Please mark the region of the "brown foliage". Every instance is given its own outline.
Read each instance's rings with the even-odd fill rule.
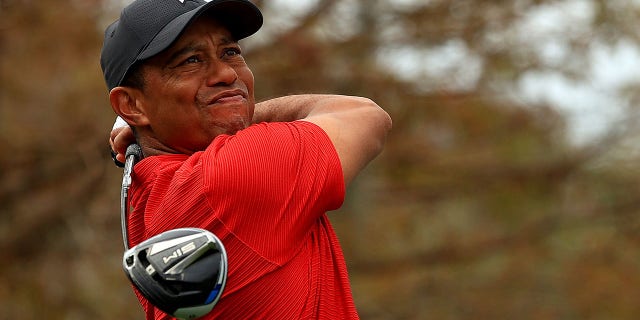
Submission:
[[[256,76],[258,99],[299,92],[327,92],[369,96],[389,111],[395,123],[384,153],[354,182],[344,207],[331,215],[342,241],[351,272],[355,299],[363,319],[633,319],[639,313],[640,261],[639,247],[640,171],[634,166],[638,156],[621,149],[630,139],[632,126],[580,148],[567,141],[566,121],[551,106],[524,106],[503,93],[514,88],[511,82],[531,70],[553,70],[576,78],[582,75],[574,65],[547,66],[527,49],[510,43],[508,37],[488,44],[487,39],[505,31],[530,10],[554,1],[434,1],[408,8],[389,1],[350,1],[355,28],[339,36],[329,22],[345,1],[321,0],[292,27],[277,30],[250,45],[246,57]],[[106,140],[114,115],[109,108],[98,60],[104,22],[115,18],[119,7],[106,1],[24,1],[0,0],[0,284],[0,317],[23,319],[141,319],[141,312],[120,267],[121,251],[118,192],[121,171],[109,162]],[[416,86],[432,79],[409,81],[381,67],[374,54],[383,45],[436,47],[454,38],[483,58],[483,71],[475,87],[462,90],[437,87],[426,90]],[[571,40],[572,59],[581,60],[590,38],[627,38],[637,42],[637,13],[622,4],[593,0],[598,12],[590,31]],[[265,9],[267,25],[275,11],[267,0],[256,2]],[[403,28],[393,38],[379,36],[391,28]],[[632,90],[628,99],[638,101]]]

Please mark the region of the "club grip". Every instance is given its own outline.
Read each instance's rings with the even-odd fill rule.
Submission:
[[[127,147],[127,148],[125,156],[127,158],[132,155],[135,156],[134,162],[136,162],[142,159],[143,157],[142,151],[139,145],[137,144],[132,144]]]

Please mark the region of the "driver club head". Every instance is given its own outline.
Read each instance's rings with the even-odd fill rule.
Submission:
[[[147,300],[166,313],[180,319],[194,319],[202,316],[209,312],[219,300],[226,283],[228,265],[226,252],[222,243],[214,234],[204,229],[192,228],[182,228],[167,231],[146,240],[125,252],[123,258],[123,269],[133,284]]]

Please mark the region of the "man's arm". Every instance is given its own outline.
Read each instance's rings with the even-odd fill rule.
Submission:
[[[299,95],[272,99],[256,105],[254,116],[254,123],[262,122],[289,121],[302,120],[314,123],[321,127],[328,135],[337,151],[343,170],[346,185],[376,156],[381,152],[386,136],[392,125],[391,119],[387,113],[370,99],[358,97],[329,95]]]
[[[292,95],[274,98],[256,104],[254,112],[253,123],[268,122],[288,122],[302,119],[320,102],[327,99],[333,99],[343,96],[315,94],[305,94],[301,95]]]

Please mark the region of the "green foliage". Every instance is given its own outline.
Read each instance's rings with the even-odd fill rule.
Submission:
[[[529,14],[563,2],[551,1],[352,1],[320,0],[284,25],[269,21],[286,14],[272,1],[257,1],[266,14],[266,28],[247,42],[246,58],[255,73],[258,99],[303,92],[327,92],[368,96],[389,111],[395,123],[384,151],[351,186],[345,206],[331,215],[343,244],[350,269],[356,303],[363,319],[634,319],[640,312],[636,299],[640,294],[640,219],[640,177],[633,107],[626,110],[630,120],[591,144],[575,145],[568,137],[568,120],[550,105],[525,103],[515,96],[516,83],[530,72],[554,72],[578,80],[587,77],[588,49],[593,41],[614,45],[622,40],[638,45],[638,6],[626,1],[583,1],[594,9],[594,18],[584,28],[554,35],[568,43],[566,60],[551,63],[536,54],[536,41],[517,32],[519,22]],[[140,319],[143,315],[120,267],[121,252],[118,191],[121,171],[110,163],[106,140],[113,118],[98,64],[104,22],[116,18],[120,4],[107,1],[4,1],[0,1],[0,268],[0,308],[4,317],[20,319]],[[461,70],[435,74],[399,69],[393,48],[407,46],[428,52],[455,42],[482,63],[474,80]],[[621,93],[632,107],[638,99],[637,83],[628,84]],[[444,61],[432,59],[422,65],[433,71],[444,67]]]

